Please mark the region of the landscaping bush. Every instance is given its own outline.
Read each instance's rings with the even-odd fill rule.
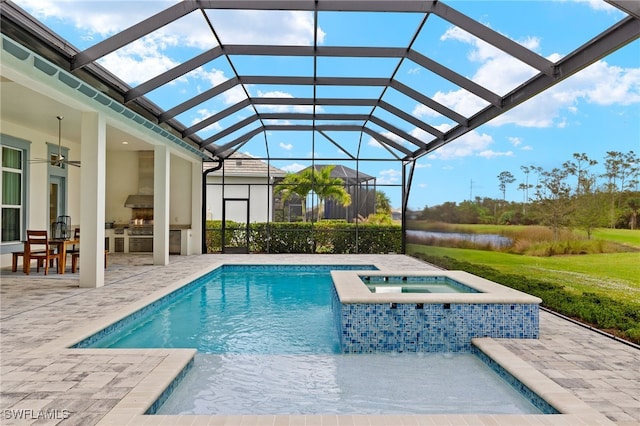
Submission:
[[[316,223],[306,222],[285,222],[255,223],[250,224],[249,247],[251,252],[274,253],[327,253],[334,254],[402,252],[402,231],[400,225],[357,224],[349,223],[342,220],[324,220]],[[222,221],[208,221],[206,236],[208,253],[220,252],[222,248]],[[245,225],[226,221],[225,246],[236,245],[243,246],[246,237]]]
[[[449,270],[462,270],[512,288],[542,298],[542,306],[564,315],[606,331],[635,343],[640,343],[640,311],[637,304],[621,302],[592,293],[574,293],[567,290],[562,286],[529,277],[511,274],[504,274],[493,268],[461,261],[445,256],[432,256],[421,253],[415,253],[414,256],[427,262]]]
[[[207,228],[206,231],[205,236],[207,251],[209,253],[221,252],[222,248],[222,220],[208,220],[206,223]],[[225,245],[228,246],[232,240],[233,236],[231,232],[225,232]],[[227,226],[232,226],[233,222],[227,221]]]

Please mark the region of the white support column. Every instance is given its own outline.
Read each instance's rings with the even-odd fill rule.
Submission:
[[[166,146],[158,145],[154,147],[154,227],[153,250],[153,265],[168,265],[169,261],[169,235],[170,211],[169,207],[170,193],[170,153]]]
[[[191,229],[191,235],[189,239],[189,247],[188,254],[202,254],[202,198],[202,186],[203,166],[201,162],[192,162],[192,181],[191,192],[192,196]]]
[[[98,288],[104,285],[105,209],[106,165],[106,122],[104,117],[101,113],[86,112],[82,114],[81,129],[81,174],[80,195],[81,203],[80,214],[81,246],[80,267],[79,271],[80,277],[79,283],[80,287]]]

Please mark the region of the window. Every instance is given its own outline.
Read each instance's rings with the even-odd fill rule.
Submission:
[[[1,212],[2,210],[1,239],[2,242],[13,242],[22,240],[23,197],[24,185],[24,150],[2,145],[1,153],[2,185]]]

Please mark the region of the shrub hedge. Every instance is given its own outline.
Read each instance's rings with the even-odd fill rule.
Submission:
[[[256,253],[327,253],[331,254],[378,253],[401,252],[402,248],[402,230],[400,225],[383,225],[363,223],[356,224],[343,221],[324,220],[319,222],[287,222],[251,223],[249,227],[249,251]],[[206,234],[207,252],[212,253],[222,251],[222,221],[217,221],[207,221],[207,230]],[[225,246],[246,246],[246,225],[227,221],[225,231]]]
[[[636,304],[612,299],[586,292],[579,294],[565,290],[563,286],[529,277],[511,274],[505,274],[491,267],[460,261],[447,256],[434,256],[415,252],[414,256],[427,262],[449,270],[462,270],[498,283],[541,298],[543,306],[561,314],[567,316],[635,343],[640,344],[640,310]]]

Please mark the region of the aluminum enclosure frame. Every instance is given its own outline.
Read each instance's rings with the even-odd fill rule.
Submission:
[[[188,0],[180,2],[82,51],[73,47],[10,1],[0,3],[2,32],[24,44],[128,107],[141,112],[149,119],[161,125],[217,162],[228,158],[254,136],[272,131],[305,131],[326,138],[355,161],[361,160],[358,154],[351,153],[326,133],[333,131],[353,132],[370,136],[383,146],[402,166],[402,210],[405,214],[416,160],[440,148],[550,88],[640,37],[640,3],[633,0],[605,0],[627,16],[575,48],[572,52],[553,62],[457,10],[446,1],[432,0]],[[414,42],[433,15],[458,27],[532,68],[536,72],[529,80],[505,94],[500,95],[415,50]],[[134,87],[130,87],[98,63],[105,56],[191,13],[200,13],[209,27],[216,46]],[[313,13],[314,41],[310,46],[223,44],[207,14],[208,10],[285,11],[306,11]],[[369,46],[323,46],[318,42],[319,16],[323,12],[341,12],[403,13],[419,15],[420,21],[409,44],[399,47]],[[456,87],[473,94],[486,103],[486,107],[469,116],[456,112],[432,98],[399,82],[396,75],[403,61],[411,61]],[[176,105],[166,110],[159,107],[144,96],[217,59],[226,60],[235,74],[226,81],[206,89],[196,96],[177,100]],[[312,58],[313,75],[282,76],[244,75],[238,72],[233,61],[240,56],[297,57]],[[398,60],[395,70],[386,77],[356,77],[318,76],[318,58],[380,58]],[[245,92],[246,98],[189,126],[179,122],[177,116],[237,86]],[[446,131],[438,130],[434,124],[410,114],[382,98],[390,88],[450,119],[455,124]],[[263,98],[249,96],[248,86],[260,84],[305,86],[312,89],[313,97]],[[324,98],[316,95],[322,86],[352,87],[371,86],[383,88],[378,98]],[[216,124],[247,107],[254,113],[206,138],[198,134],[207,127]],[[310,106],[312,113],[279,112],[260,112],[259,105]],[[369,113],[323,114],[321,106],[368,107]],[[422,130],[427,137],[422,140],[388,121],[382,113]],[[391,134],[393,138],[381,133],[380,128]],[[269,124],[279,120],[286,124]]]

